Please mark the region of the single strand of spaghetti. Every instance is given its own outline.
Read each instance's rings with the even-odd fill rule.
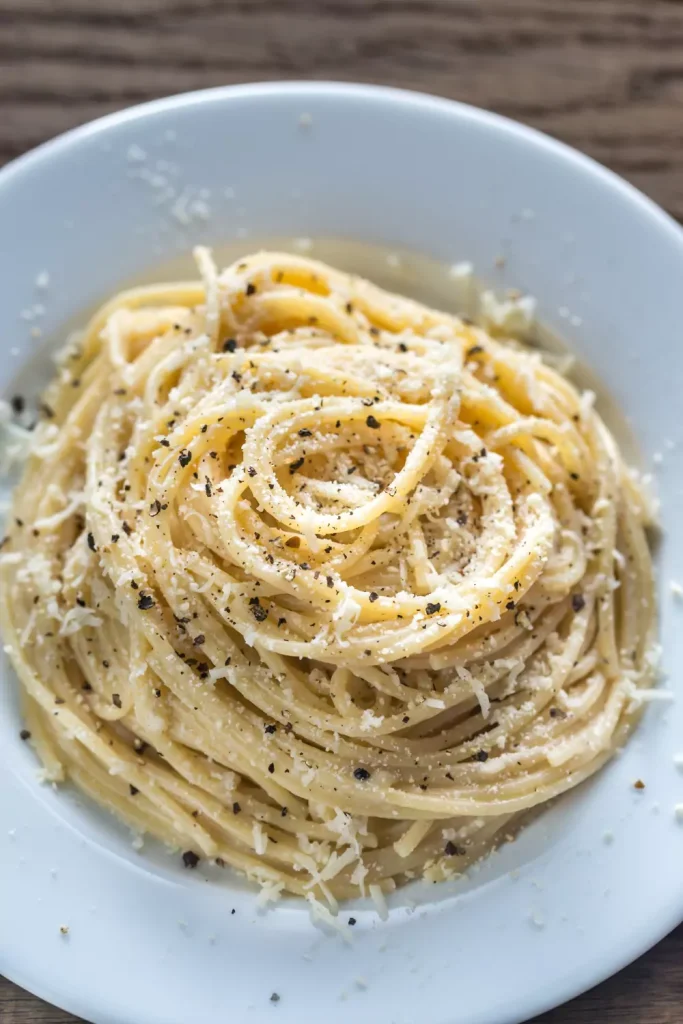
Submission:
[[[217,344],[220,332],[221,320],[217,271],[209,250],[203,246],[196,246],[193,251],[193,255],[202,279],[205,295],[205,301],[204,316],[206,331],[213,345]]]

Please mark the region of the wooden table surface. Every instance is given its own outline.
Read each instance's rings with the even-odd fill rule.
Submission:
[[[583,150],[626,177],[683,222],[683,0],[0,0],[0,164],[58,133],[115,109],[167,94],[232,82],[290,78],[353,80],[398,85],[465,100],[527,122]],[[683,927],[652,951],[609,981],[570,1004],[536,1019],[538,1024],[683,1024]],[[76,1019],[45,1004],[0,978],[0,1024],[65,1024]]]

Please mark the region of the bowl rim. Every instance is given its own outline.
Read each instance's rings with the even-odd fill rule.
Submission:
[[[182,109],[199,104],[219,102],[226,97],[234,99],[268,98],[286,94],[308,98],[317,96],[356,99],[364,96],[418,112],[430,110],[447,114],[457,111],[460,118],[485,125],[495,131],[520,138],[574,164],[576,169],[591,173],[659,221],[659,226],[673,233],[683,243],[683,227],[662,207],[634,185],[595,159],[547,133],[504,115],[462,101],[405,88],[368,83],[331,80],[280,80],[274,79],[217,86],[183,92],[143,102],[106,114],[65,131],[39,144],[0,167],[0,189],[22,173],[58,155],[64,150],[119,125],[141,121],[156,113]]]
[[[68,150],[121,125],[144,122],[150,116],[207,104],[280,97],[284,94],[303,99],[331,98],[336,100],[371,98],[375,103],[397,107],[412,113],[435,112],[482,125],[499,135],[517,139],[572,166],[577,173],[589,176],[607,186],[644,215],[674,243],[678,245],[683,257],[683,228],[660,206],[636,187],[594,159],[553,137],[503,115],[456,100],[392,86],[327,80],[270,80],[224,85],[185,92],[144,102],[102,116],[66,131],[11,160],[0,169],[0,208],[4,201],[4,188],[20,181],[23,175],[34,169],[49,170],[49,162]],[[650,925],[624,941],[617,954],[611,953],[590,971],[582,971],[580,980],[571,972],[556,983],[552,994],[529,996],[524,1012],[542,1013],[585,992],[618,972],[650,949],[683,920],[683,907],[671,906],[668,916],[660,915],[650,919]],[[55,994],[47,985],[35,984],[33,978],[11,970],[6,976],[42,998],[55,1002]],[[79,1012],[79,997],[70,1002],[71,1012]],[[506,1021],[520,1020],[514,1013]],[[80,1004],[81,1014],[90,1008]]]

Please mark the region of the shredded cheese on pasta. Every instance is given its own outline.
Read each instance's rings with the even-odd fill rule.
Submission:
[[[14,499],[12,525],[0,559],[3,637],[24,689],[28,730],[50,778],[68,778],[132,825],[183,849],[187,867],[204,856],[232,866],[264,887],[266,901],[285,891],[305,896],[319,915],[334,913],[338,899],[369,892],[385,913],[384,893],[411,878],[448,879],[511,835],[527,813],[593,774],[625,740],[650,692],[654,607],[644,508],[630,474],[591,400],[524,346],[302,257],[262,252],[218,273],[207,250],[198,251],[202,281],[136,289],[116,296],[93,320],[66,356],[42,406],[47,411]]]

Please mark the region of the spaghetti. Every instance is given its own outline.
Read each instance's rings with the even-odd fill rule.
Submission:
[[[592,403],[531,349],[307,259],[269,253],[251,256],[218,274],[207,250],[197,250],[202,282],[133,289],[98,311],[80,340],[63,354],[14,504],[12,526],[1,555],[1,612],[5,642],[25,693],[27,730],[51,780],[69,779],[135,827],[179,848],[188,867],[203,857],[231,865],[265,887],[266,897],[288,891],[335,908],[338,898],[385,892],[413,877],[449,878],[513,835],[524,815],[590,776],[621,746],[633,726],[652,671],[654,604],[644,501]]]

